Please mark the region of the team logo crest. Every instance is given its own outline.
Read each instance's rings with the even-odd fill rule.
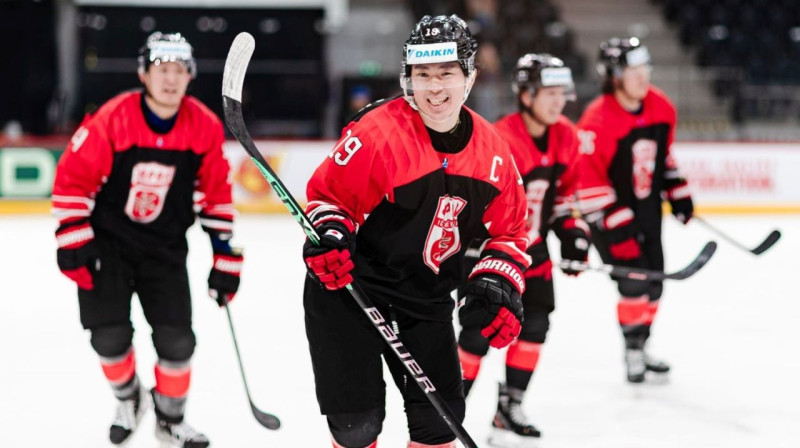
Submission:
[[[176,167],[153,162],[144,162],[135,164],[132,171],[131,185],[127,202],[125,208],[126,213],[132,221],[140,223],[149,223],[157,219],[163,209],[166,196],[174,177]]]
[[[424,262],[434,273],[439,274],[441,263],[459,251],[461,247],[461,243],[457,217],[468,203],[460,197],[442,196],[439,200],[436,212],[427,236],[423,253]]]
[[[652,181],[655,168],[655,160],[657,152],[657,144],[654,140],[640,139],[634,143],[632,148],[633,162],[633,189],[635,194],[638,199],[643,199],[647,197],[651,194],[652,186]]]

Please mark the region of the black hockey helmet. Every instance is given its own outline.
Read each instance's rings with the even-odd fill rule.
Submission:
[[[639,39],[635,37],[625,38],[613,37],[600,44],[597,68],[599,74],[606,78],[616,77],[621,76],[623,70],[627,67],[631,66],[650,65],[651,61],[650,55],[646,46],[642,45]]]
[[[478,42],[472,35],[465,21],[455,14],[449,16],[441,15],[435,16],[425,15],[415,26],[410,36],[403,46],[402,68],[401,76],[410,76],[411,65],[416,64],[455,61],[459,62],[466,77],[475,70],[474,61],[478,46]]]
[[[196,77],[197,71],[192,47],[184,37],[179,33],[169,33],[153,32],[147,39],[145,45],[140,48],[138,59],[140,73],[145,73],[150,64],[158,64],[162,62],[178,62],[184,64],[189,72],[192,78]]]
[[[512,74],[512,89],[516,95],[528,89],[533,95],[540,87],[564,86],[568,100],[575,100],[574,84],[570,68],[566,67],[561,59],[546,53],[528,53],[519,58]]]

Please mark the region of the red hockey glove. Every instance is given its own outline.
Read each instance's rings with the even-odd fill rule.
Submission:
[[[605,233],[608,244],[609,252],[614,259],[622,261],[628,261],[641,257],[641,249],[637,239],[637,233],[634,221],[634,213],[629,207],[619,207],[610,209],[598,223],[598,228]]]
[[[353,282],[351,272],[354,266],[351,256],[355,249],[355,236],[344,224],[334,221],[326,221],[316,229],[321,238],[318,246],[307,239],[303,247],[303,256],[310,275],[329,290],[338,290]]]
[[[224,306],[233,300],[240,284],[240,277],[243,261],[243,252],[241,248],[235,247],[231,247],[229,243],[230,235],[228,235],[223,239],[218,235],[211,235],[213,254],[213,264],[208,278],[209,296],[217,302],[220,307]]]
[[[88,221],[83,221],[64,224],[57,229],[56,236],[58,245],[57,254],[57,263],[62,273],[76,283],[80,289],[93,290],[94,286],[92,274],[100,269],[99,255],[94,238],[94,232]]]
[[[501,259],[487,257],[480,261],[472,271],[465,289],[465,296],[459,309],[459,319],[463,328],[480,328],[480,332],[483,337],[489,339],[491,346],[498,348],[506,347],[520,334],[523,317],[521,295],[524,290],[524,282],[521,270],[515,264]]]

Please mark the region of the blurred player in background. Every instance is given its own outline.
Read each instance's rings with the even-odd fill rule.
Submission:
[[[459,421],[464,417],[464,396],[452,316],[454,305],[450,292],[467,281],[464,301],[458,312],[463,326],[479,332],[492,346],[505,347],[519,334],[522,313],[520,296],[525,288],[523,272],[528,267],[525,196],[507,144],[489,123],[463,105],[474,82],[477,43],[459,16],[423,16],[404,45],[401,78],[404,97],[378,102],[366,108],[343,130],[341,140],[313,175],[307,187],[308,214],[322,238],[320,247],[307,242],[302,251],[310,273],[304,292],[306,328],[321,413],[326,415],[335,447],[359,448],[376,446],[385,415],[385,386],[382,373],[382,354],[403,397],[412,447],[456,447],[453,433],[344,287],[355,278],[393,328]],[[463,259],[467,241],[489,239],[474,270],[466,277]]]
[[[551,259],[545,239],[552,229],[561,241],[561,258],[586,262],[589,244],[588,225],[573,212],[577,179],[578,140],[575,127],[562,113],[567,101],[575,99],[571,72],[560,59],[547,54],[526,54],[519,59],[513,73],[512,88],[518,99],[519,111],[502,118],[494,125],[510,144],[515,162],[525,185],[528,207],[527,229],[530,245],[526,251],[533,261],[525,274],[526,289],[522,297],[524,312],[521,334],[508,348],[506,359],[506,383],[499,386],[499,397],[490,444],[497,446],[520,446],[540,438],[540,431],[528,421],[521,409],[521,402],[535,370],[549,326],[549,315],[555,308]],[[482,357],[488,353],[489,343],[474,329],[464,328],[459,337],[459,354],[464,376],[465,394],[469,391],[478,374]],[[568,275],[578,275],[577,271],[567,271]]]
[[[692,217],[693,205],[687,182],[681,175],[671,153],[676,123],[676,109],[664,93],[650,84],[651,60],[647,48],[636,38],[612,38],[600,44],[598,70],[603,77],[602,94],[587,107],[579,122],[581,188],[578,193],[579,207],[592,228],[592,239],[604,262],[608,264],[663,270],[664,264],[661,236],[662,226],[662,200],[670,201],[672,214],[685,225]],[[618,306],[618,317],[624,338],[627,380],[632,383],[644,382],[646,372],[667,373],[670,366],[650,357],[644,349],[662,293],[662,283],[625,279],[616,279],[621,297]]]
[[[154,400],[157,420],[156,435],[161,440],[183,448],[209,447],[208,439],[183,421],[191,370],[190,362],[195,346],[186,259],[188,250],[185,232],[194,223],[198,209],[201,226],[210,236],[214,258],[208,282],[209,292],[222,306],[236,294],[243,259],[240,250],[230,247],[234,214],[228,164],[221,151],[224,137],[221,121],[203,104],[185,93],[196,72],[191,45],[179,34],[155,33],[151,34],[140,51],[138,75],[145,89],[123,93],[109,100],[96,113],[86,118],[71,140],[58,165],[52,197],[54,214],[59,220],[57,262],[63,273],[77,284],[82,326],[91,332],[91,345],[100,357],[102,369],[120,403],[110,430],[111,443],[121,444],[127,441]],[[136,373],[130,314],[132,293],[137,293],[145,316],[152,329],[152,339],[159,360],[155,366],[155,388],[148,394]]]

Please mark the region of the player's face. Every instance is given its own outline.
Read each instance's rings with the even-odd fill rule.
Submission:
[[[451,128],[456,124],[458,112],[465,99],[465,88],[469,80],[464,74],[458,62],[447,62],[445,63],[421,64],[411,66],[411,87],[416,105],[423,114],[423,120],[428,125],[426,118],[435,122],[448,121],[451,117],[453,122]]]
[[[158,64],[151,64],[148,69],[144,74],[140,74],[140,80],[145,86],[146,90],[154,101],[161,106],[171,108],[179,106],[184,95],[191,80],[191,75],[184,64],[175,62],[163,62]]]
[[[647,94],[650,86],[650,77],[652,69],[651,65],[639,65],[625,68],[622,75],[622,87],[625,93],[633,99],[638,100],[643,100]]]
[[[561,86],[553,86],[539,88],[531,101],[531,105],[535,117],[546,125],[551,125],[556,123],[564,108],[567,100],[565,87]]]

